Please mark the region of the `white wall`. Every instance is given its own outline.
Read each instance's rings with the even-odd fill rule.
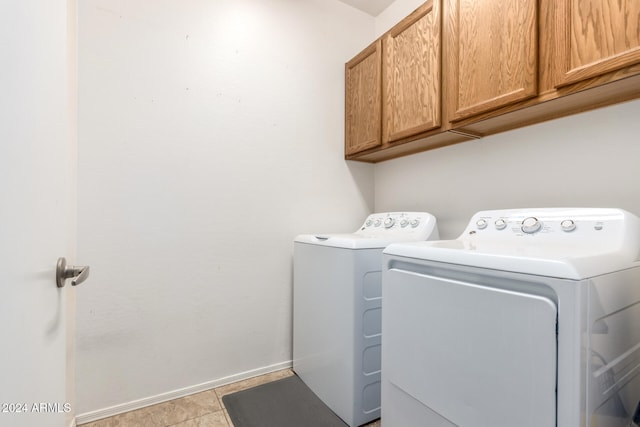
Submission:
[[[78,289],[77,388],[79,414],[115,412],[202,384],[206,386],[289,365],[291,357],[291,270],[292,240],[296,234],[314,232],[345,232],[354,230],[373,208],[373,165],[343,161],[344,63],[375,38],[374,19],[337,1],[247,0],[138,0],[84,0],[79,3],[79,264],[91,264],[91,278]]]
[[[426,1],[424,0],[396,0],[375,18],[375,37],[379,37],[420,6]]]
[[[538,207],[613,207],[622,208],[640,216],[640,147],[638,135],[640,135],[640,99],[630,102],[487,137],[479,140],[442,148],[377,164],[375,168],[375,210],[425,210],[437,216],[441,238],[456,238],[463,230],[470,217],[479,210],[492,209]]]

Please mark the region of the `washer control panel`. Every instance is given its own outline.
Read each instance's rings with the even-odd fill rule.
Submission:
[[[375,213],[368,216],[364,223],[356,233],[368,237],[380,237],[404,240],[424,240],[437,238],[437,231],[436,220],[434,216],[425,212],[390,212],[386,213]]]
[[[561,239],[568,240],[570,235],[573,242],[583,238],[587,241],[596,235],[599,240],[607,236],[619,236],[629,225],[629,213],[618,209],[578,208],[542,208],[540,209],[511,209],[505,210],[483,211],[476,213],[469,222],[461,238],[471,238],[483,240],[507,238],[535,238],[543,240],[548,239]]]

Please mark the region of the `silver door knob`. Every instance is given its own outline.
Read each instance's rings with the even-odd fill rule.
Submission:
[[[90,270],[89,266],[68,266],[64,257],[60,257],[57,262],[56,275],[56,283],[58,288],[64,287],[66,279],[72,278],[71,284],[74,286],[78,285],[85,281],[89,275]]]

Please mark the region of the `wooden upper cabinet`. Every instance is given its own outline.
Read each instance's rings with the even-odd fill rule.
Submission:
[[[502,107],[537,95],[537,71],[538,49],[537,35],[538,23],[538,0],[519,0],[515,1],[495,0],[446,0],[447,4],[445,22],[447,38],[448,75],[451,93],[448,98],[451,121],[459,120]]]
[[[439,0],[427,2],[391,29],[383,38],[383,117],[382,126],[383,143],[393,142],[417,135],[441,126],[441,18]]]
[[[640,0],[429,0],[346,64],[345,158],[354,160],[376,162],[481,137],[627,100],[640,98]]]
[[[345,152],[347,156],[376,147],[381,145],[381,81],[382,76],[381,63],[381,41],[377,40],[345,65]]]
[[[556,84],[561,86],[596,76],[640,62],[640,0],[556,0],[556,44],[558,69]]]

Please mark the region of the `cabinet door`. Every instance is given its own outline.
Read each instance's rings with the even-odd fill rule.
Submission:
[[[345,65],[345,91],[346,95],[345,104],[345,152],[347,156],[381,145],[381,43],[379,39],[355,57]]]
[[[446,17],[449,67],[451,92],[450,101],[451,121],[462,119],[532,97],[537,95],[537,50],[538,0],[519,0],[515,1],[493,0],[447,0]]]
[[[640,0],[556,0],[556,15],[557,29],[556,44],[558,64],[557,86],[576,82],[640,62]]]
[[[392,142],[418,134],[441,126],[441,19],[439,9],[439,0],[432,0],[427,2],[397,25],[384,37],[383,48],[384,53],[383,82],[384,103],[383,108],[383,142]]]

